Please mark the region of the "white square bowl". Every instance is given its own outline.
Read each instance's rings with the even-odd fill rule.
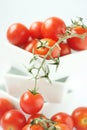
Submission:
[[[57,71],[55,71],[55,67],[56,66],[52,65],[49,64],[50,72],[50,77],[52,80],[59,79],[64,77],[69,76],[80,67],[84,64],[86,64],[87,66],[87,50],[82,50],[84,51],[75,52],[71,54],[61,57],[60,56],[60,61]],[[29,66],[29,62],[33,56],[33,54],[24,50],[9,43],[5,44],[4,42],[3,47],[2,55],[5,62],[5,65],[8,66],[9,69],[9,66],[12,66],[17,68],[22,71],[25,71],[25,67],[23,66],[27,66],[27,67]]]

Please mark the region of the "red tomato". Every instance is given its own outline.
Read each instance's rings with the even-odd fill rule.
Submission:
[[[43,37],[46,38],[50,38],[57,41],[58,39],[58,34],[64,34],[66,30],[66,26],[64,21],[61,19],[57,17],[51,17],[47,19],[46,19],[43,23],[41,28]]]
[[[33,119],[37,118],[41,118],[42,120],[42,118],[46,119],[48,118],[44,115],[40,113],[35,113],[37,114],[34,114],[30,116],[29,117],[27,121],[27,124],[30,124],[31,123]]]
[[[57,42],[53,40],[48,38],[44,38],[44,39],[42,39],[35,44],[35,46],[34,46],[34,53],[39,55],[39,56],[44,57],[48,53],[50,47],[52,47]],[[56,47],[52,50],[51,54],[52,58],[58,58],[60,54],[60,47],[59,46]],[[48,55],[47,59],[50,59],[50,55]],[[39,47],[39,46],[41,46],[41,44],[43,44],[42,47]],[[39,48],[38,47],[39,47]]]
[[[29,30],[30,30],[31,37],[34,38],[41,39],[42,37],[41,27],[43,22],[39,21],[35,21],[37,22],[33,22],[30,26]]]
[[[57,130],[74,130],[70,128],[69,127],[69,126],[65,124],[61,123],[57,123],[55,126]]]
[[[24,93],[22,95],[20,99],[20,105],[22,109],[25,113],[32,114],[34,114],[38,112],[42,109],[44,102],[44,100],[41,94],[37,93],[32,93],[32,92],[28,90],[29,91],[27,91]]]
[[[75,109],[72,113],[72,119],[73,117],[75,127],[79,130],[87,130],[87,107],[79,107]]]
[[[10,43],[20,47],[25,43],[26,43],[29,37],[30,36],[29,31],[27,28],[27,26],[26,28],[23,24],[19,23],[13,23],[15,24],[10,25],[7,31],[7,38]]]
[[[24,115],[19,111],[15,109],[14,110],[10,110],[4,114],[2,118],[1,119],[1,125],[4,130],[23,130],[21,129],[25,126],[26,122],[26,119]]]
[[[22,130],[44,130],[44,129],[41,125],[37,124],[31,125],[28,124],[24,126]]]
[[[63,123],[67,125],[71,130],[73,129],[74,125],[72,118],[69,114],[62,112],[58,112],[60,113],[57,113],[51,117],[51,121],[52,120],[59,123]]]
[[[4,113],[5,113],[10,110],[15,108],[15,106],[8,100],[4,98],[0,98],[0,121],[2,117]]]
[[[26,47],[24,49],[27,51],[32,53],[33,51],[34,45],[39,41],[37,39],[33,39],[32,41],[28,43]]]
[[[67,41],[69,45],[72,49],[76,50],[80,51],[78,50],[83,50],[87,49],[87,37],[86,35],[84,39],[83,39],[76,37],[74,37],[67,39]],[[78,26],[72,29],[72,31],[73,33],[78,34],[82,34],[87,33],[87,29],[84,28],[80,26]]]
[[[71,49],[69,45],[67,44],[69,43],[63,43],[63,42],[59,44],[60,48],[61,48],[60,55],[61,56],[68,55],[66,54],[71,54]]]

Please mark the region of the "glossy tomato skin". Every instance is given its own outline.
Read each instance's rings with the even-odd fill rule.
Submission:
[[[41,27],[43,22],[39,21],[37,21],[33,22],[30,26],[29,31],[30,29],[30,34],[33,39],[38,38],[36,39],[41,39],[42,37]]]
[[[74,123],[72,118],[71,115],[68,114],[64,112],[60,112],[55,114],[51,117],[51,121],[52,120],[59,123],[63,123],[67,125],[71,130],[73,130],[74,127]]]
[[[67,39],[67,41],[69,45],[73,50],[78,50],[76,51],[82,50],[86,50],[87,48],[87,35],[83,38],[85,39],[77,38],[79,37],[74,37]],[[78,26],[74,28],[73,27],[71,31],[76,34],[82,34],[87,33],[87,29],[84,28],[80,26]]]
[[[12,109],[15,109],[15,106],[8,100],[4,98],[0,98],[0,121],[2,117],[7,111],[8,111]]]
[[[77,109],[76,107],[72,113],[72,117],[74,121],[74,125],[77,129],[78,130],[87,130],[87,107],[78,107]]]
[[[44,38],[50,38],[57,41],[58,39],[58,34],[64,34],[66,30],[66,26],[64,21],[61,19],[57,17],[50,17],[48,18],[43,22],[41,30],[42,30],[43,39]]]
[[[30,116],[29,117],[27,121],[27,124],[30,124],[31,123],[33,119],[37,118],[41,118],[42,120],[42,118],[47,119],[47,117],[43,114],[39,113],[35,113],[37,114],[34,114]]]
[[[5,113],[1,119],[1,125],[4,130],[23,130],[21,129],[25,126],[26,122],[26,119],[24,115],[19,111],[15,109],[16,110],[11,110]]]
[[[26,43],[30,35],[29,30],[28,31],[27,27],[24,27],[26,26],[20,23],[15,23],[11,25],[10,25],[7,31],[7,37],[8,41],[12,44],[20,47],[23,46],[24,43]]]
[[[60,56],[64,56],[70,54],[71,54],[71,49],[69,45],[67,44],[69,43],[63,43],[63,42],[59,44],[59,45],[61,49],[60,54]]]
[[[44,38],[37,42],[34,47],[34,53],[39,55],[39,56],[44,57],[48,53],[50,47],[52,47],[56,42],[56,41],[49,38]],[[58,46],[53,49],[51,53],[52,58],[58,58],[60,54],[60,47]],[[44,45],[43,47],[38,48],[41,45],[42,42]],[[50,56],[48,55],[47,59],[50,59]],[[47,48],[46,46],[48,46]],[[49,47],[49,48],[48,47]]]
[[[25,91],[27,92],[23,93],[20,99],[20,105],[23,111],[28,114],[34,114],[39,112],[42,108],[44,103],[44,99],[41,94],[37,93],[34,94],[30,91]]]
[[[28,124],[24,126],[22,130],[44,130],[44,129],[41,125],[37,124],[31,125]]]

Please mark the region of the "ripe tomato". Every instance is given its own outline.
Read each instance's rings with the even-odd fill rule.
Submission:
[[[46,38],[50,38],[57,41],[58,39],[58,34],[64,34],[66,30],[66,26],[64,21],[61,19],[57,17],[51,17],[47,19],[46,19],[43,23],[41,28],[43,37]]]
[[[37,124],[30,125],[28,124],[24,126],[22,130],[44,130],[44,129],[41,125]]]
[[[74,130],[70,128],[69,127],[69,126],[65,124],[61,123],[57,123],[55,126],[57,130]]]
[[[50,47],[52,47],[57,42],[53,40],[48,38],[44,38],[42,39],[35,44],[35,46],[34,46],[34,53],[39,55],[39,56],[44,57],[48,52]],[[58,46],[54,48],[51,53],[52,58],[58,58],[60,54],[60,47]],[[50,59],[51,58],[50,55],[48,55],[47,59]],[[39,47],[40,45],[41,47]],[[41,45],[42,45],[42,46]],[[39,47],[39,48],[38,47]]]
[[[66,54],[71,54],[71,49],[69,45],[67,44],[69,43],[63,43],[63,42],[59,44],[60,48],[61,48],[60,55],[61,56],[68,55]]]
[[[30,124],[31,123],[33,119],[37,118],[41,118],[42,120],[42,118],[46,119],[48,118],[44,115],[40,113],[35,113],[37,114],[34,114],[30,116],[29,117],[27,121],[27,124]]]
[[[37,39],[33,39],[32,41],[28,43],[26,47],[24,49],[27,51],[32,53],[33,51],[34,45],[39,41]]]
[[[38,112],[42,109],[44,102],[44,100],[41,94],[35,92],[35,93],[32,92],[28,90],[29,91],[27,91],[24,93],[22,95],[20,99],[20,105],[22,109],[25,113],[32,114],[34,114]]]
[[[7,31],[7,38],[10,43],[20,47],[25,43],[26,43],[29,37],[30,36],[29,31],[27,28],[27,26],[26,28],[23,24],[19,23],[13,23],[15,24],[10,25]]]
[[[15,109],[14,110],[10,110],[4,114],[2,118],[1,119],[1,125],[4,130],[23,130],[21,129],[25,126],[26,122],[26,119],[24,115],[19,111]]]
[[[87,49],[87,34],[84,39],[78,38],[79,37],[74,37],[67,39],[67,41],[69,45],[72,49],[76,50],[80,51],[78,50],[83,50]],[[84,28],[80,26],[78,26],[74,28],[73,27],[71,31],[76,34],[82,34],[87,33],[87,29]]]
[[[74,126],[74,124],[72,118],[69,114],[62,112],[60,112],[55,114],[51,117],[51,121],[52,120],[59,123],[63,123],[67,125],[68,125],[68,127],[72,130]]]
[[[0,121],[3,115],[4,114],[8,111],[15,108],[15,106],[8,100],[4,98],[0,98]]]
[[[42,37],[41,27],[43,22],[39,21],[35,21],[37,22],[33,22],[30,26],[30,29],[29,27],[31,37],[34,38],[41,39]]]
[[[87,130],[87,107],[79,107],[75,109],[72,113],[72,119],[73,117],[75,127],[79,130]]]

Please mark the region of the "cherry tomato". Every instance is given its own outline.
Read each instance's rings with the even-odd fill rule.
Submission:
[[[27,51],[32,53],[33,51],[34,45],[39,41],[37,39],[33,39],[32,41],[28,43],[26,47],[24,49]]]
[[[75,50],[80,51],[78,50],[83,50],[87,49],[87,34],[84,39],[78,38],[79,37],[74,37],[67,39],[67,41],[70,47]],[[87,33],[87,29],[84,28],[80,26],[76,26],[78,27],[72,28],[72,32],[76,34],[82,34]]]
[[[68,114],[64,112],[60,112],[55,114],[51,117],[51,121],[52,120],[59,123],[63,123],[67,125],[68,125],[68,127],[72,130],[74,126],[74,124],[71,116]]]
[[[37,21],[33,22],[30,26],[30,29],[29,27],[31,37],[34,39],[34,38],[41,39],[42,37],[41,27],[43,22],[39,21]]]
[[[35,113],[37,114],[34,114],[30,116],[29,117],[27,121],[27,124],[30,124],[31,123],[33,119],[37,118],[41,118],[42,120],[42,118],[46,119],[48,118],[44,115],[40,113]]]
[[[26,119],[24,115],[19,111],[15,109],[14,110],[10,110],[4,114],[2,118],[1,119],[1,125],[4,130],[23,130],[21,129],[25,126],[26,122]]]
[[[28,124],[24,126],[22,130],[44,130],[44,129],[41,125],[37,124],[31,125]]]
[[[66,26],[64,21],[61,19],[57,17],[51,17],[47,19],[46,19],[43,23],[41,28],[43,37],[46,38],[50,38],[57,41],[58,39],[58,34],[64,34],[66,30]]]
[[[4,98],[0,98],[0,121],[3,115],[4,114],[8,111],[12,109],[15,109],[15,106],[8,100]]]
[[[87,130],[87,107],[77,107],[79,108],[75,108],[75,109],[72,113],[72,117],[74,121],[74,124],[77,129],[78,130]]]
[[[30,91],[25,91],[27,92],[23,93],[20,99],[20,105],[21,107],[24,112],[30,114],[34,114],[38,112],[42,109],[44,102],[44,100],[41,94],[39,93],[34,92],[36,93],[34,93]]]
[[[34,53],[39,55],[39,56],[44,57],[48,53],[50,47],[52,47],[57,42],[51,39],[47,38],[42,39],[35,44],[35,46],[34,46]],[[52,50],[51,54],[52,58],[58,58],[60,54],[60,47],[59,46],[57,46]],[[50,55],[47,56],[47,59],[50,59]],[[39,47],[40,45],[41,47]],[[41,46],[42,43],[42,46]],[[39,47],[39,48],[38,47]]]
[[[7,31],[7,38],[10,43],[20,47],[25,43],[26,43],[29,37],[30,36],[29,31],[27,28],[27,26],[26,28],[23,24],[19,23],[13,23],[15,24],[10,25]]]
[[[68,125],[62,123],[58,123],[55,125],[56,129],[57,130],[74,130],[70,128],[69,129]]]
[[[63,43],[63,42],[59,44],[60,48],[61,48],[60,55],[61,56],[68,55],[66,54],[71,54],[71,49],[69,45],[67,44],[69,43]]]

